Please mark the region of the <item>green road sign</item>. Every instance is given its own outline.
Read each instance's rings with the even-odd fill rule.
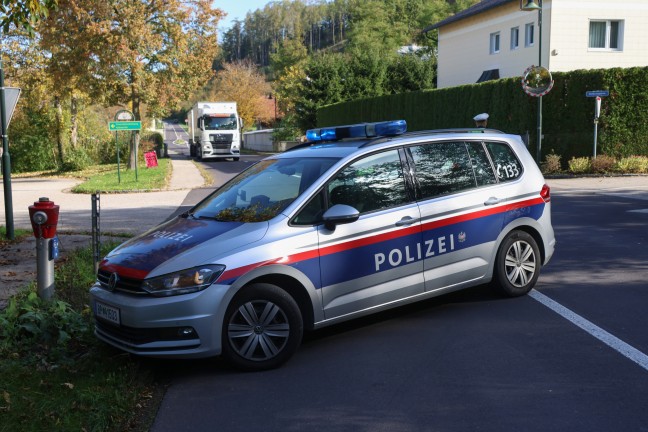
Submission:
[[[116,121],[114,122],[109,122],[109,130],[112,131],[141,130],[141,121]]]

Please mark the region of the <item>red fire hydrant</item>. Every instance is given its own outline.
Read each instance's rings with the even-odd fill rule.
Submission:
[[[58,256],[59,243],[56,234],[59,212],[59,206],[55,204],[46,197],[42,197],[30,207],[29,205],[29,213],[34,235],[36,237],[37,267],[37,290],[40,298],[47,300],[52,297],[54,290],[54,261]]]

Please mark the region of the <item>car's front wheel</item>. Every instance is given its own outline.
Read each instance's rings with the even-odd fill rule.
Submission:
[[[223,355],[231,364],[240,369],[247,370],[263,370],[275,368],[287,361],[296,351],[301,341],[304,327],[300,310],[294,299],[286,292],[275,285],[263,283],[258,283],[248,286],[236,295],[228,307],[225,317],[222,336],[223,346]]]
[[[500,246],[495,263],[494,278],[497,285],[506,295],[513,297],[520,296],[528,293],[534,286],[538,279],[541,265],[539,249],[536,241],[531,235],[523,231],[512,231],[504,240]]]

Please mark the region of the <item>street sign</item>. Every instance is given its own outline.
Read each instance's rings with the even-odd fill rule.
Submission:
[[[607,90],[597,90],[593,91],[588,91],[585,93],[586,97],[608,97],[609,95],[609,91]]]
[[[125,110],[121,110],[116,113],[114,120],[119,121],[133,121],[135,118],[131,111]]]
[[[141,130],[141,121],[117,121],[113,122],[109,122],[109,131],[118,131],[137,130]]]
[[[21,89],[12,87],[4,87],[3,90],[4,95],[5,115],[5,125],[7,129],[8,129],[14,110],[20,95]]]

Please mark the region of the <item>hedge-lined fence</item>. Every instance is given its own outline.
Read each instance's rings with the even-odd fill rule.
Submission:
[[[595,99],[584,95],[588,90],[609,90],[609,97],[604,97],[598,127],[598,144],[597,153],[619,158],[634,155],[648,156],[648,67],[620,68],[553,73],[555,84],[550,93],[543,97],[543,124],[542,161],[549,154],[559,154],[564,162],[574,157],[593,156]],[[403,119],[407,121],[409,131],[433,129],[474,127],[472,116],[487,111],[490,116],[488,126],[502,131],[523,135],[529,133],[529,151],[536,156],[537,128],[537,99],[523,92],[520,78],[508,78],[479,84],[398,94],[345,102],[320,108],[317,113],[318,127],[396,119]]]

